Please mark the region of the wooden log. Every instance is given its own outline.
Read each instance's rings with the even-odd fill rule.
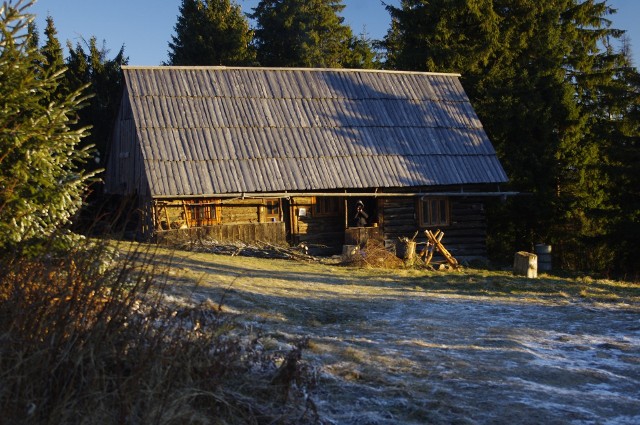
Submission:
[[[184,201],[182,201],[182,205],[184,217],[186,225],[187,229],[188,228],[192,227],[190,223],[188,209],[187,211],[187,207]]]
[[[525,276],[528,278],[537,278],[537,256],[534,254],[522,251],[515,253],[514,260],[514,269],[513,271],[515,275]]]
[[[429,265],[433,257],[434,253],[436,247],[434,241],[433,243],[432,238],[441,241],[445,233],[437,230],[435,234],[426,229],[425,234],[427,237],[427,242],[425,247],[421,254],[424,258],[425,264]]]
[[[399,241],[396,245],[396,255],[400,258],[404,260],[405,264],[410,265],[415,261],[416,249],[416,242],[410,241]]]
[[[342,256],[342,260],[346,262],[353,260],[357,255],[359,255],[360,250],[358,245],[343,245]]]
[[[425,246],[424,257],[425,265],[429,265],[433,257],[434,253],[435,247],[431,242],[427,242],[427,245]]]
[[[425,233],[430,243],[432,243],[435,247],[445,258],[448,263],[454,268],[460,267],[457,261],[444,246],[441,241],[445,233],[439,230],[434,233],[429,230],[426,230]]]

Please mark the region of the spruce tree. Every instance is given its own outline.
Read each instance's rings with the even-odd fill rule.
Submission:
[[[388,67],[437,71],[454,71],[463,74],[463,83],[511,179],[511,188],[528,194],[496,208],[501,214],[492,235],[510,254],[515,249],[532,249],[535,242],[553,243],[558,263],[568,267],[602,270],[612,261],[613,244],[607,234],[615,217],[612,194],[622,189],[611,187],[612,175],[608,164],[617,148],[611,148],[611,128],[618,125],[611,117],[606,98],[621,98],[632,89],[621,83],[620,71],[625,65],[619,53],[606,46],[623,34],[606,19],[613,11],[606,1],[584,0],[560,0],[552,2],[519,0],[404,0],[399,8],[389,7],[392,17],[392,25],[384,41],[388,50]]]
[[[329,68],[349,66],[358,61],[354,59],[349,48],[353,38],[351,29],[343,23],[345,19],[338,14],[345,8],[341,0],[261,0],[254,9],[254,13],[249,16],[256,20],[255,41],[259,63],[263,66],[296,67],[324,67]],[[366,63],[366,59],[360,58],[360,63]]]
[[[51,92],[55,92],[61,83],[62,73],[48,70],[39,65],[41,55],[28,34],[27,27],[34,17],[24,11],[33,3],[20,0],[10,4],[5,2],[0,9],[0,251],[29,240],[46,237],[68,222],[82,204],[82,197],[91,174],[82,172],[80,168],[90,155],[90,149],[78,149],[81,140],[87,133],[87,128],[75,128],[77,114],[86,98],[79,89],[58,100],[48,101]]]
[[[581,261],[587,261],[601,270],[618,270],[626,274],[639,274],[640,268],[634,254],[640,246],[640,172],[637,165],[640,160],[640,75],[633,66],[629,51],[624,46],[619,50],[605,41],[601,52],[593,57],[593,72],[579,77],[581,102],[589,117],[590,130],[584,137],[586,146],[592,150],[594,159],[583,164],[581,169],[586,183],[583,205],[576,211],[584,211],[585,218],[578,216],[583,236],[584,252],[579,253]]]
[[[387,68],[411,70],[449,72],[472,71],[486,66],[489,58],[499,42],[498,16],[494,10],[492,0],[402,0],[400,7],[386,6],[392,17],[391,27],[386,36],[384,43],[387,49]]]
[[[170,46],[168,65],[251,65],[255,63],[255,52],[251,44],[253,35],[248,22],[237,3],[227,0],[182,0],[180,11]]]
[[[62,47],[57,37],[57,31],[55,27],[53,19],[50,15],[46,17],[45,37],[45,42],[43,46],[39,47],[42,63],[42,68],[51,73],[61,72],[66,69],[64,60]],[[62,84],[58,85],[57,89],[49,94],[48,100],[64,98],[71,90],[69,86],[65,83],[64,77]],[[37,42],[33,47],[38,48]],[[76,88],[78,88],[82,85],[77,85]]]
[[[375,42],[364,33],[363,33],[358,36],[353,36],[349,42],[348,51],[348,55],[342,63],[345,68],[360,69],[377,69],[381,68],[381,64],[379,56],[374,47]]]
[[[612,113],[612,135],[609,139],[612,143],[608,146],[609,174],[609,181],[614,220],[610,222],[609,240],[608,246],[616,252],[616,266],[623,276],[634,279],[638,281],[640,277],[640,263],[637,259],[637,254],[640,250],[640,166],[640,98],[640,74],[635,67],[627,66],[620,74],[619,83],[622,89],[617,93],[612,93],[611,100],[615,100],[618,107],[616,113]],[[631,58],[627,57],[630,65],[632,64]]]
[[[28,43],[28,47],[35,48],[37,48],[39,44],[39,32],[36,24],[35,21],[30,21],[27,25],[27,32],[29,41]]]
[[[515,199],[498,223],[508,220],[513,224],[512,232],[502,232],[500,226],[495,233],[498,239],[511,239],[511,249],[532,250],[534,244],[541,242],[553,244],[556,257],[563,252],[561,244],[567,240],[573,226],[567,208],[571,195],[567,185],[570,158],[561,154],[565,147],[579,145],[581,136],[587,130],[585,117],[575,99],[575,88],[567,73],[566,59],[571,53],[571,38],[566,35],[562,20],[569,3],[516,2],[512,0],[496,1],[496,10],[509,14],[501,16],[500,38],[504,43],[496,53],[492,66],[475,77],[476,83],[473,90],[477,109],[511,179],[512,188],[527,195]]]
[[[83,144],[96,146],[94,160],[87,164],[88,169],[95,169],[104,167],[104,160],[108,146],[110,142],[123,87],[121,67],[127,64],[128,58],[124,55],[124,45],[113,58],[109,58],[109,52],[104,41],[99,47],[96,37],[91,37],[88,42],[83,41],[88,48],[87,52],[79,42],[74,46],[67,42],[69,53],[66,63],[68,70],[65,74],[64,84],[70,91],[82,86],[88,86],[88,92],[93,95],[89,101],[87,106],[79,112],[79,122],[81,126],[92,126],[91,134],[84,139]]]
[[[44,58],[47,68],[53,70],[54,72],[61,69],[65,66],[62,47],[57,37],[57,31],[55,27],[53,19],[51,16],[47,16],[46,21],[46,27],[44,32],[46,39],[44,46],[40,50]]]

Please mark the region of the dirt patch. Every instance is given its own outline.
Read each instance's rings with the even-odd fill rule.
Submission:
[[[209,300],[231,314],[235,314],[246,331],[274,347],[307,337],[310,345],[303,353],[303,360],[317,372],[320,384],[312,397],[325,423],[346,424],[506,423],[640,424],[640,319],[636,288],[624,289],[625,297],[609,289],[604,300],[580,296],[591,288],[608,288],[614,283],[594,281],[584,282],[552,278],[535,283],[506,275],[490,275],[470,271],[449,275],[415,270],[377,271],[284,261],[183,254],[172,257],[174,284],[169,286],[177,298],[186,296],[196,301]]]

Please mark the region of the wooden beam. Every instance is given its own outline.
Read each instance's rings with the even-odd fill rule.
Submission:
[[[434,233],[429,230],[426,230],[425,233],[429,242],[433,244],[435,248],[442,254],[450,265],[454,268],[460,267],[457,261],[444,246],[441,242],[444,235],[444,233],[439,230]]]
[[[236,198],[240,199],[273,198],[306,197],[320,196],[329,197],[369,197],[373,198],[412,197],[428,197],[432,196],[439,197],[491,197],[514,196],[523,194],[519,192],[503,192],[499,191],[491,192],[460,192],[452,191],[450,192],[409,192],[405,193],[397,192],[354,192],[350,193],[338,192],[289,192],[241,193],[209,194],[191,195],[187,196],[169,195],[153,196],[157,200],[168,199],[185,198],[189,199],[210,198]]]
[[[186,226],[187,224],[187,228],[189,228],[191,227],[190,223],[189,218],[187,207],[185,202],[183,199],[182,203],[184,215]]]

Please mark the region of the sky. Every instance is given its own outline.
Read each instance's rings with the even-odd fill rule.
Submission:
[[[151,66],[161,64],[168,59],[168,44],[171,39],[179,11],[181,0],[39,0],[27,11],[37,16],[36,22],[41,33],[44,29],[46,15],[52,15],[58,34],[58,38],[64,46],[69,39],[74,45],[95,35],[100,45],[103,40],[111,53],[109,57],[113,57],[123,44],[125,48],[125,55],[129,57],[129,65]],[[342,16],[355,34],[366,33],[370,38],[381,39],[386,33],[389,26],[390,18],[381,0],[342,0],[345,7]],[[611,17],[615,28],[626,30],[630,38],[636,66],[640,63],[640,0],[609,0],[609,4],[618,9],[618,13]],[[259,0],[236,0],[245,13],[250,13]],[[384,0],[386,4],[397,5],[401,0]]]

